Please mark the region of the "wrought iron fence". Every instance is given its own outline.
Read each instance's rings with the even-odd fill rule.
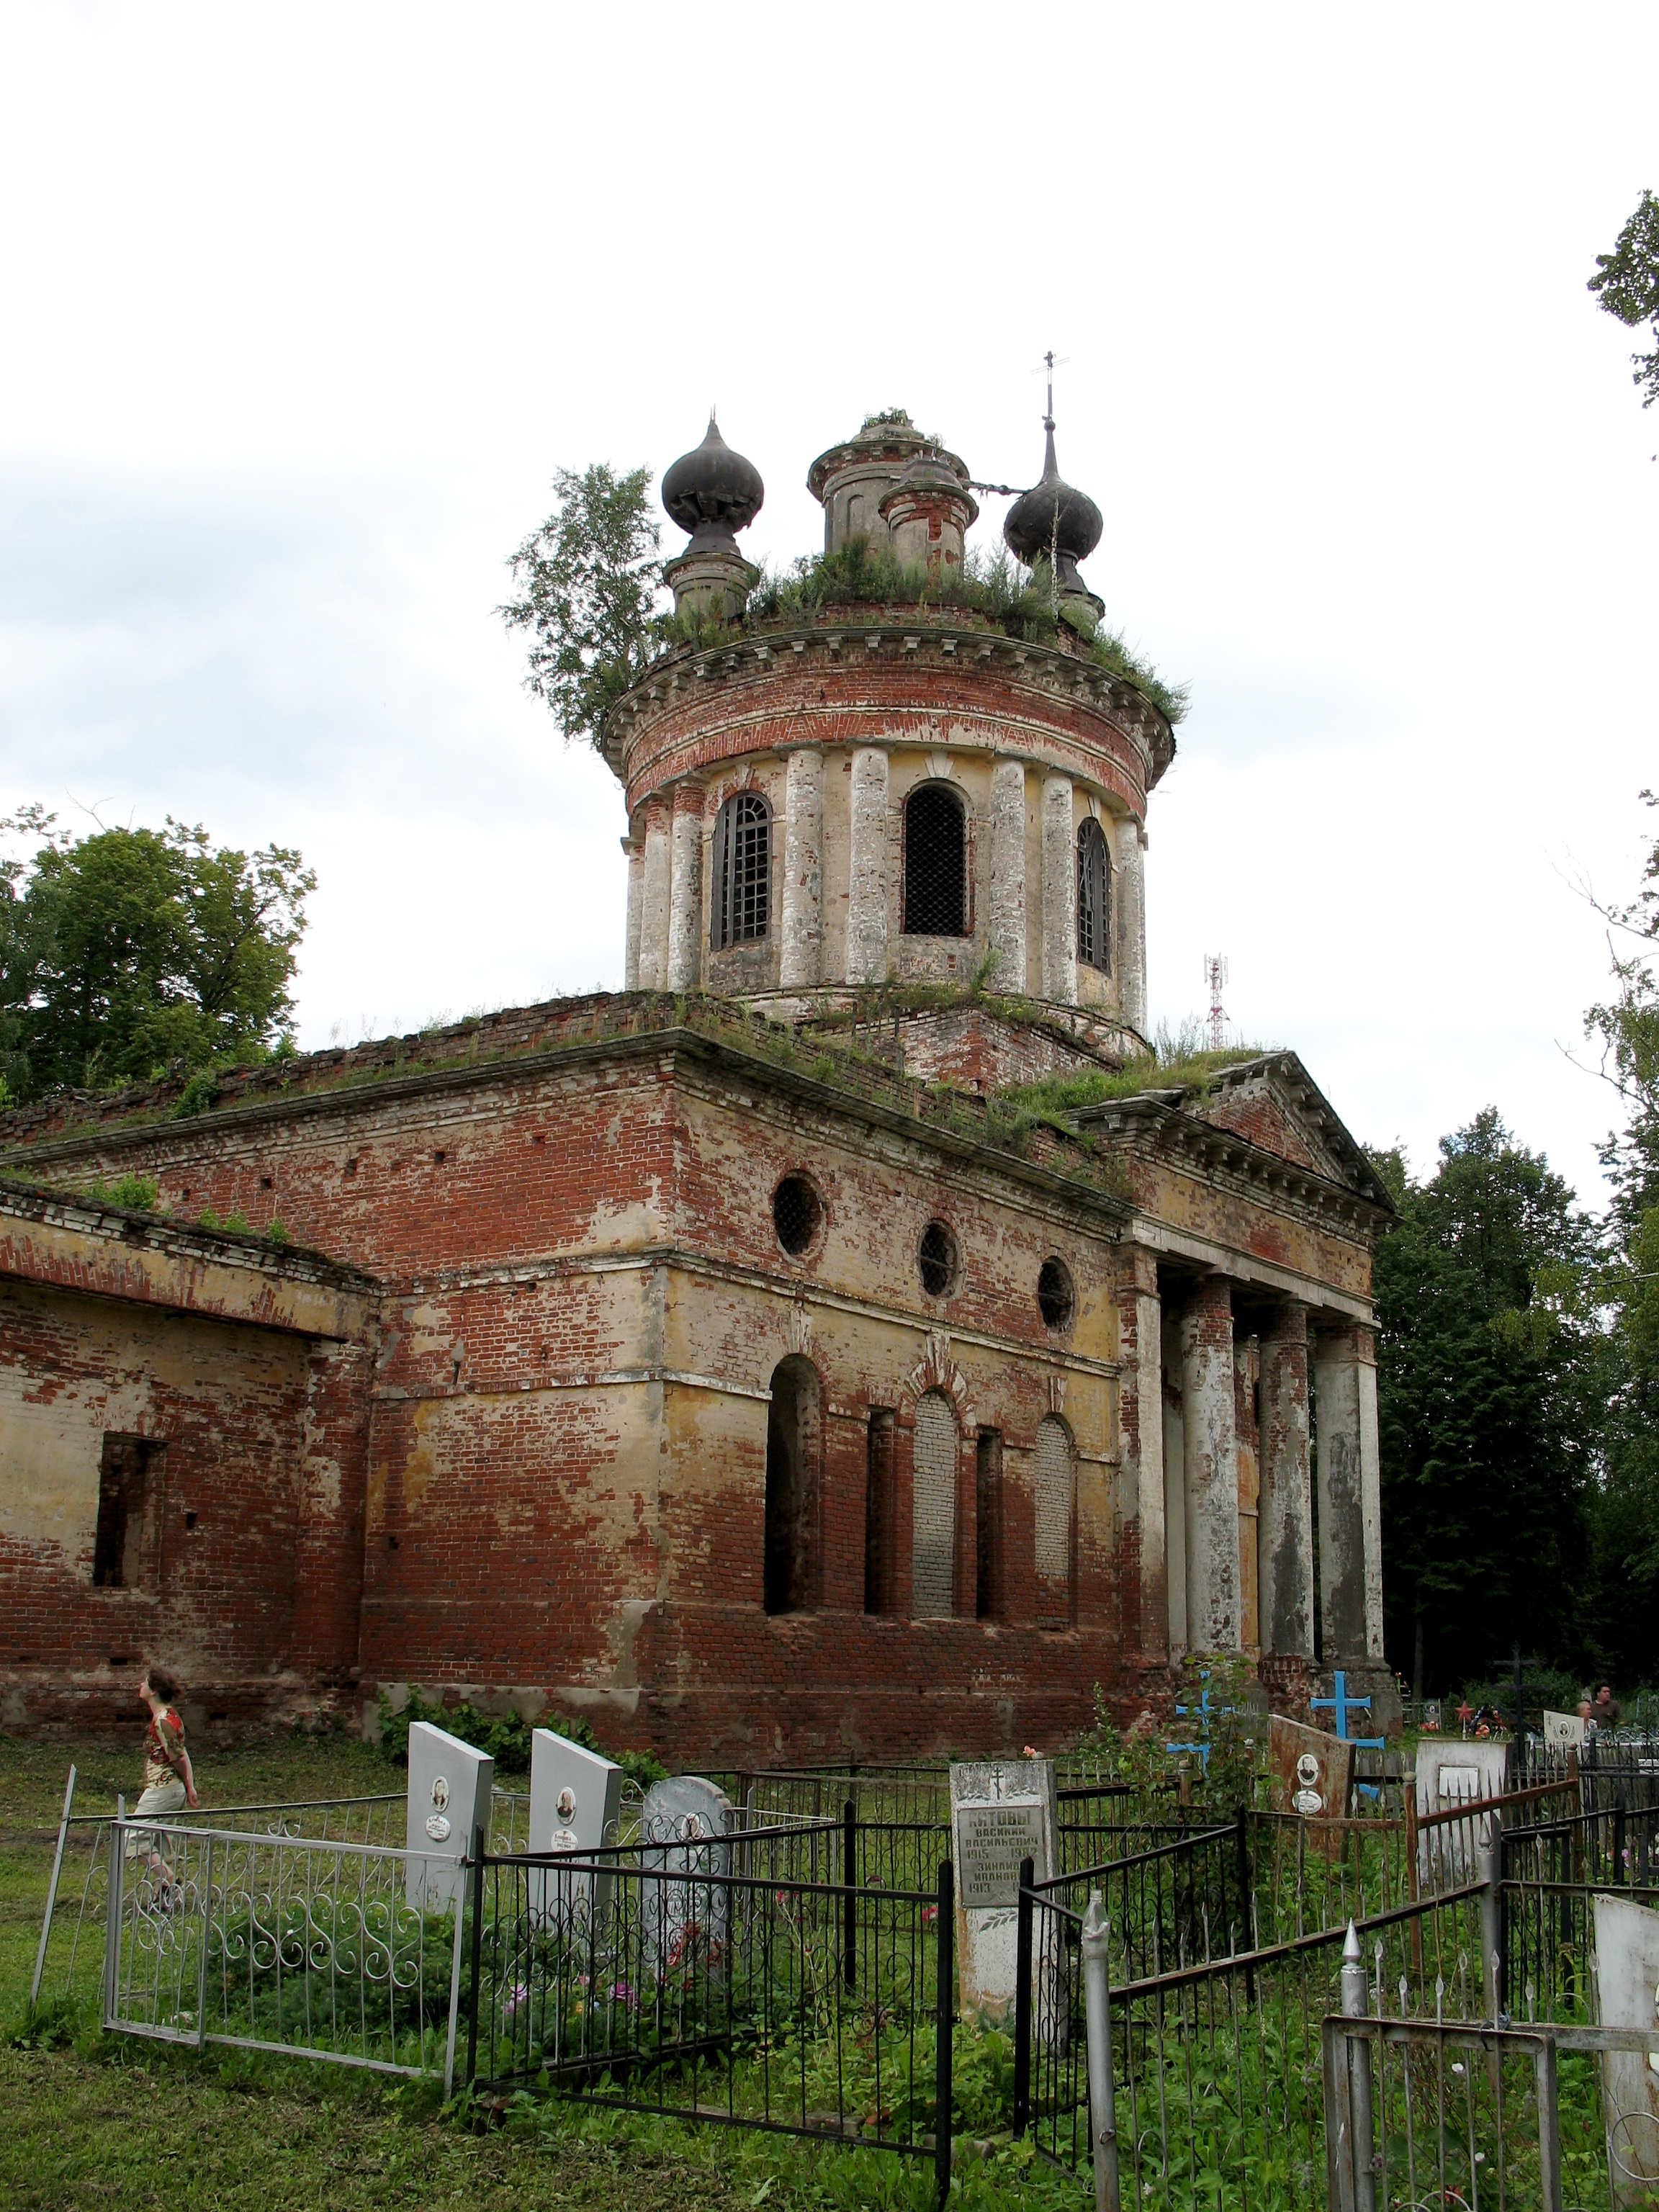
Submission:
[[[115,2030],[200,2047],[209,2042],[313,2057],[391,2072],[453,2071],[464,1928],[456,1862],[385,1846],[120,1818],[112,1824],[104,1971],[104,2025]]]
[[[472,1945],[466,2002],[469,2077],[486,2086],[544,2084],[588,2101],[877,2146],[949,2165],[954,1968],[954,1897],[948,1860],[926,1887],[860,1881],[847,1848],[849,1823],[828,1821],[709,1834],[675,1832],[607,1852],[508,1857],[483,1851],[472,1872]]]
[[[1108,1915],[1095,1914],[1085,1932],[1106,1951],[1110,1997],[1096,2026],[1095,2063],[1098,2081],[1091,2112],[1084,1914],[1048,1892],[1022,1887],[1021,1902],[1031,1911],[1030,1994],[1017,2020],[1015,2130],[1030,2130],[1044,2158],[1079,2174],[1092,2170],[1094,2142],[1103,2129],[1121,2197],[1147,2212],[1255,2205],[1273,2212],[1323,2207],[1326,2166],[1320,2083],[1322,2021],[1339,1998],[1344,1930],[1331,1930],[1151,1974],[1134,1975]],[[1377,1988],[1396,1987],[1462,2017],[1480,2000],[1479,1891],[1470,1890],[1402,1908],[1368,1922],[1362,1932]]]

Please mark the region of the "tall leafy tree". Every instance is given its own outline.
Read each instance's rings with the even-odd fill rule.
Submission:
[[[1636,329],[1647,323],[1654,342],[1651,351],[1633,356],[1634,380],[1644,393],[1644,408],[1659,398],[1659,199],[1644,189],[1637,207],[1620,233],[1612,253],[1596,255],[1597,274],[1589,281],[1588,289],[1598,295],[1600,306],[1627,326]]]
[[[31,859],[0,862],[0,1042],[9,1088],[25,1097],[71,1086],[103,1087],[147,1078],[176,1062],[193,1070],[262,1054],[291,1036],[294,1012],[290,988],[313,877],[297,852],[273,845],[252,854],[214,845],[204,830],[168,820],[164,830],[114,828],[77,840],[54,830],[54,817],[29,807],[0,827],[40,841]]]
[[[1655,975],[1655,947],[1659,942],[1659,840],[1649,852],[1638,894],[1629,903],[1598,905],[1609,927],[1613,991],[1586,1015],[1586,1033],[1601,1046],[1602,1072],[1617,1095],[1621,1119],[1600,1151],[1613,1192],[1608,1218],[1609,1253],[1603,1288],[1613,1320],[1613,1379],[1608,1393],[1605,1473],[1594,1502],[1593,1528],[1597,1662],[1631,1678],[1651,1673],[1659,1641],[1659,982]]]
[[[580,475],[561,468],[552,482],[558,505],[509,559],[518,596],[498,610],[509,627],[529,632],[527,688],[550,707],[566,737],[599,744],[605,714],[643,672],[649,653],[663,567],[657,556],[660,533],[647,501],[651,472],[643,467],[619,475],[605,464],[593,464]]]
[[[1579,1660],[1589,1555],[1589,1510],[1606,1348],[1596,1313],[1597,1226],[1543,1158],[1518,1146],[1492,1108],[1441,1143],[1438,1168],[1426,1182],[1410,1182],[1396,1155],[1390,1163],[1401,1218],[1378,1249],[1376,1265],[1387,1630],[1390,1655],[1431,1692],[1490,1670],[1517,1635],[1530,1653],[1565,1665]]]

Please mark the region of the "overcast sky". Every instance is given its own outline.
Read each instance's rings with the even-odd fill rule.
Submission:
[[[1659,422],[1630,381],[1634,337],[1597,310],[1584,283],[1659,167],[1659,10],[1529,6],[836,7],[30,6],[0,5],[0,809],[39,798],[71,823],[204,821],[221,840],[297,845],[319,872],[299,990],[305,1044],[622,980],[621,788],[521,691],[522,650],[495,618],[508,551],[547,511],[555,466],[666,465],[701,436],[709,401],[768,486],[747,549],[782,561],[821,542],[805,468],[871,410],[900,404],[993,481],[1030,482],[1041,465],[1039,356],[1057,350],[1060,462],[1107,518],[1086,575],[1125,634],[1194,700],[1149,818],[1149,935],[1153,1015],[1201,1012],[1203,955],[1224,952],[1236,1032],[1295,1047],[1355,1133],[1432,1164],[1437,1139],[1489,1102],[1591,1198],[1611,1094],[1568,1060],[1607,969],[1604,933],[1573,883],[1627,896],[1656,829],[1637,793],[1659,779],[1654,696]]]

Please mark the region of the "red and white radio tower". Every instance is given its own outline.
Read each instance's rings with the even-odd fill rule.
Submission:
[[[1222,994],[1228,978],[1228,968],[1224,956],[1206,956],[1204,963],[1205,977],[1210,1000],[1207,1021],[1209,1049],[1219,1051],[1224,1048],[1226,1018]]]

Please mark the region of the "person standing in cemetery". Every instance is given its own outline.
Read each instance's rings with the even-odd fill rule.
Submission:
[[[1598,1729],[1608,1729],[1617,1728],[1622,1717],[1621,1708],[1613,1696],[1610,1685],[1604,1683],[1600,1687],[1594,1707],[1594,1716]]]
[[[137,1688],[150,1716],[144,1739],[143,1789],[135,1808],[135,1815],[163,1816],[200,1805],[181,1719],[175,1707],[179,1686],[163,1668],[150,1667],[140,1678]],[[165,1897],[171,1883],[171,1873],[156,1846],[159,1840],[153,1833],[149,1838],[149,1869]],[[129,1833],[126,1856],[136,1856],[141,1846],[137,1834]]]

